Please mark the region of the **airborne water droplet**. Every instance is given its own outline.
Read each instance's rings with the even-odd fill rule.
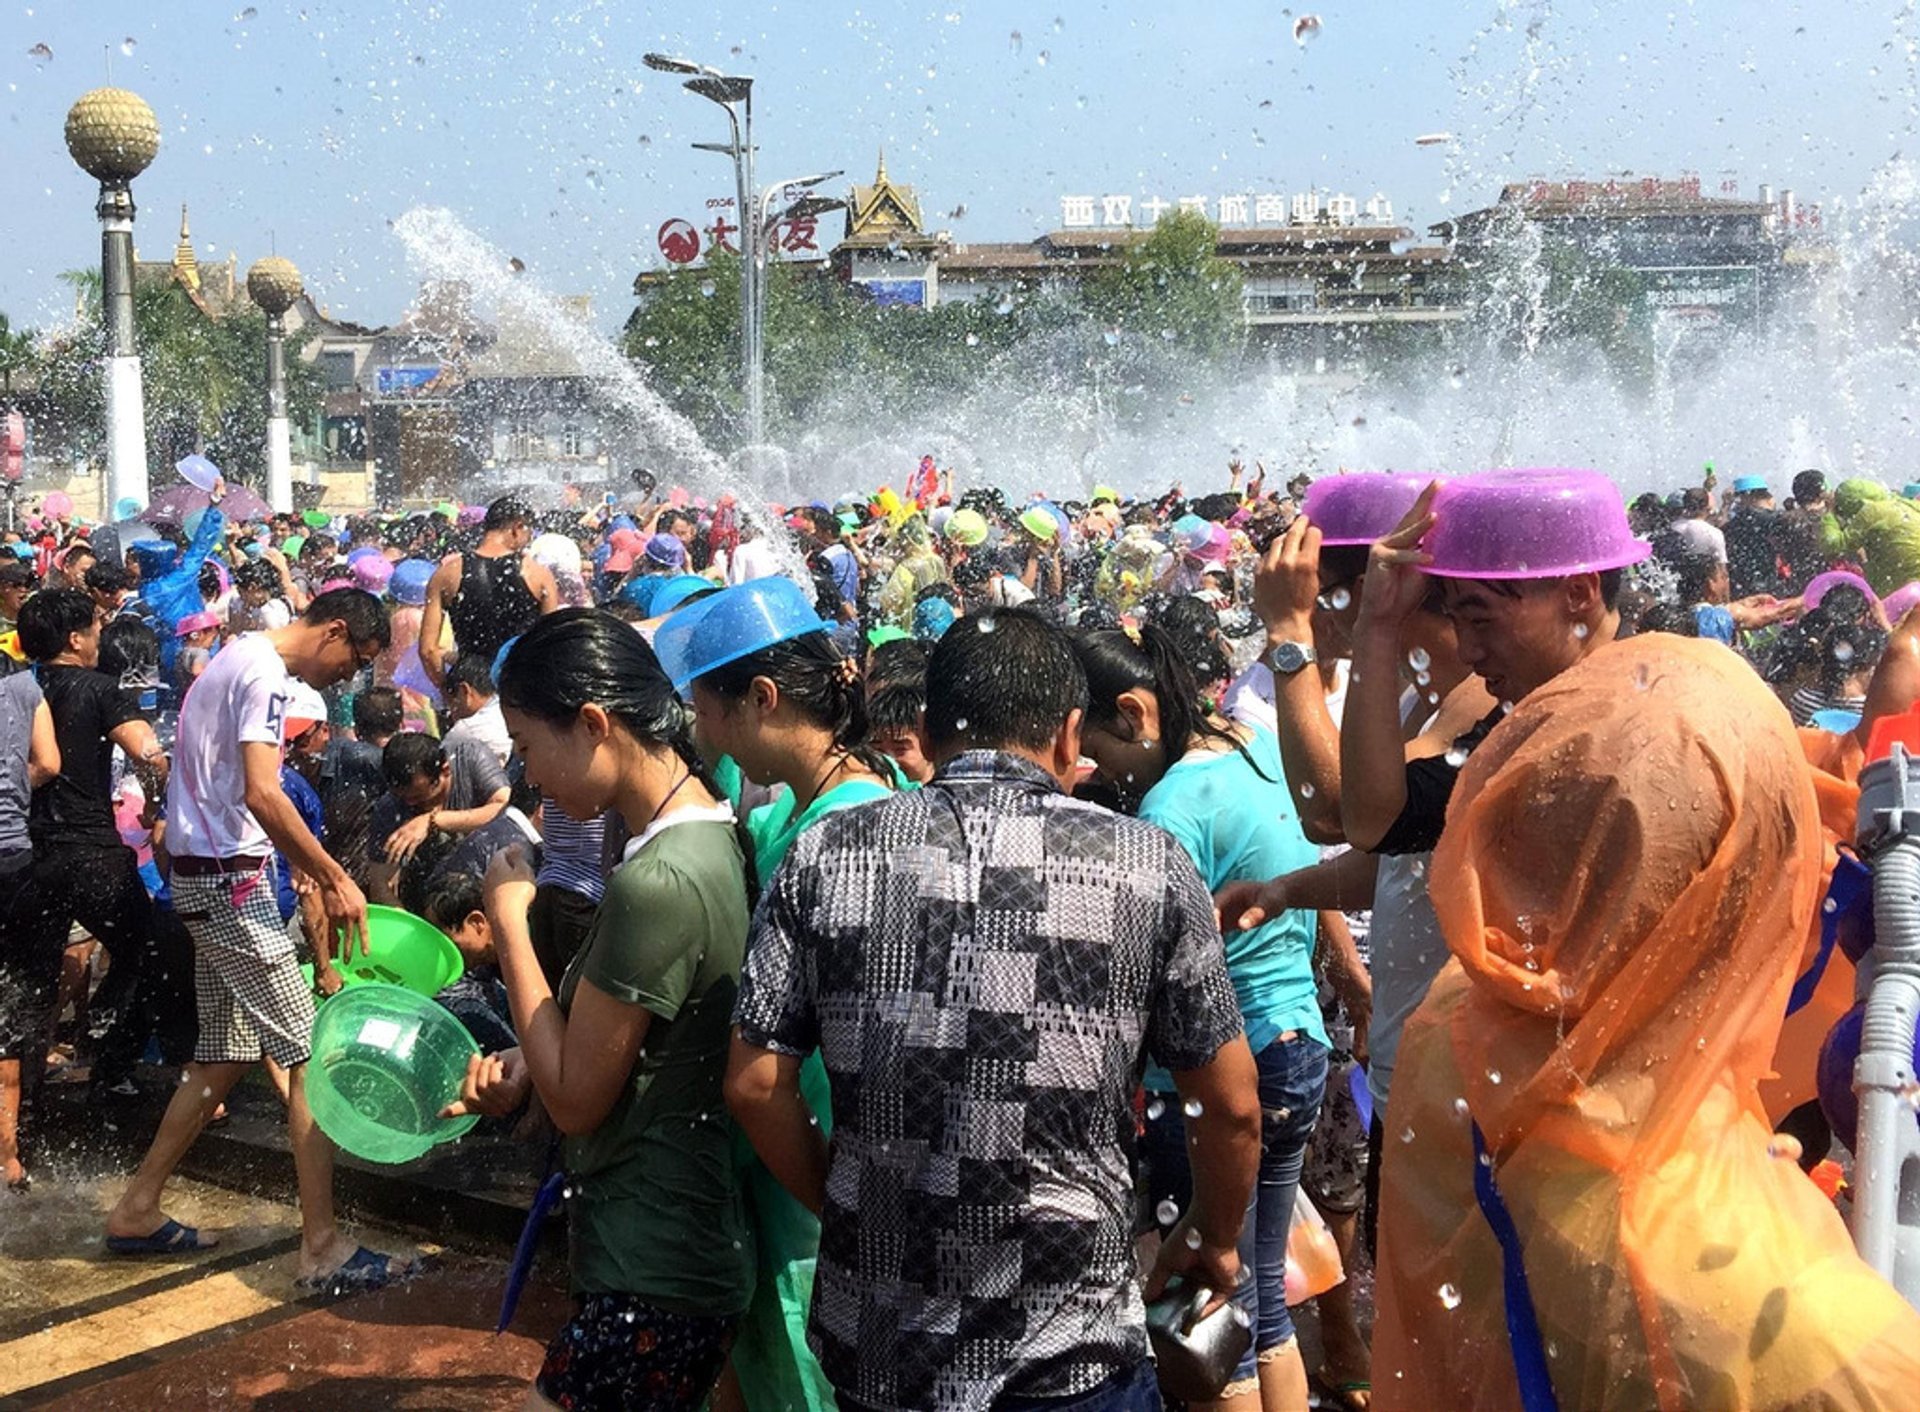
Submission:
[[[1399,1139],[1402,1144],[1409,1144],[1414,1140],[1415,1136],[1414,1130],[1411,1126],[1407,1126],[1400,1132]]]
[[[712,297],[715,295],[717,286],[713,280],[703,280],[699,287],[699,291],[703,297]]]
[[[1309,782],[1301,785],[1299,790],[1300,794],[1303,799],[1311,800],[1316,795],[1315,787]]]
[[[1148,1121],[1156,1121],[1164,1114],[1166,1105],[1162,1099],[1155,1097],[1148,1101],[1145,1108],[1145,1115]]]
[[[1301,15],[1294,20],[1292,28],[1292,36],[1295,42],[1303,48],[1311,41],[1319,37],[1322,27],[1322,21],[1318,15],[1309,13]]]
[[[119,47],[124,56],[132,56],[136,49],[136,40],[131,36],[123,38]]]
[[[1345,588],[1338,588],[1329,596],[1330,607],[1335,611],[1344,611],[1351,605],[1352,599],[1350,591]]]
[[[1158,1203],[1155,1213],[1156,1219],[1159,1224],[1165,1226],[1172,1226],[1178,1222],[1180,1214],[1180,1208],[1176,1202],[1169,1198]]]
[[[1490,1083],[1497,1086],[1501,1084],[1504,1079],[1499,1069],[1487,1069],[1487,1077]]]
[[[967,730],[968,726],[968,719],[963,717],[956,720],[955,726],[956,730],[963,732]]]
[[[1201,1117],[1204,1111],[1203,1103],[1197,1099],[1189,1099],[1183,1104],[1182,1111],[1187,1118],[1194,1119]]]
[[[1120,341],[1121,336],[1118,329],[1107,329],[1103,335],[1104,341],[1108,347],[1117,346]]]
[[[977,346],[980,341],[978,334],[969,332],[965,337],[965,344],[970,347]]]
[[[1584,640],[1588,638],[1590,634],[1590,630],[1586,624],[1582,623],[1576,623],[1572,628],[1573,636],[1578,640]]]
[[[1196,1229],[1190,1229],[1185,1236],[1185,1242],[1190,1249],[1198,1250],[1203,1242],[1200,1232]]]
[[[993,633],[997,626],[996,620],[991,616],[983,616],[976,619],[979,632],[984,635]]]
[[[1425,672],[1431,667],[1431,656],[1427,650],[1416,645],[1407,653],[1407,659],[1410,666],[1417,674]]]
[[[1451,767],[1458,769],[1464,765],[1468,757],[1468,752],[1457,744],[1447,750],[1444,756],[1445,763]]]
[[[53,59],[54,55],[50,46],[43,42],[34,45],[27,51],[28,55],[38,67],[43,67]]]
[[[1451,1311],[1457,1308],[1463,1300],[1456,1287],[1450,1283],[1444,1283],[1439,1289],[1438,1293],[1440,1301],[1444,1309]]]

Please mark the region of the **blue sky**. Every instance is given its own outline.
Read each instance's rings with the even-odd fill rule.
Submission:
[[[1710,191],[1726,178],[1794,187],[1803,201],[1856,194],[1897,151],[1914,156],[1916,17],[1892,0],[1815,4],[1730,0],[1558,4],[1487,0],[1163,4],[938,0],[933,5],[735,4],[731,6],[604,3],[511,4],[493,0],[34,0],[9,0],[0,21],[1,308],[21,324],[58,320],[64,301],[57,273],[98,260],[92,184],[65,156],[60,127],[71,100],[107,78],[141,92],[162,118],[161,156],[136,186],[142,258],[164,258],[187,201],[201,260],[250,262],[276,244],[335,314],[379,324],[399,316],[416,282],[388,222],[415,204],[446,205],[557,293],[590,293],[603,325],[625,317],[634,270],[656,262],[656,227],[732,190],[726,159],[687,148],[725,135],[719,112],[639,63],[644,50],[666,49],[754,75],[763,179],[841,167],[865,181],[883,144],[893,177],[917,185],[928,221],[972,241],[1028,239],[1059,224],[1061,194],[1210,195],[1307,188],[1386,194],[1420,226],[1492,199],[1502,181],[1534,176],[1699,173]],[[1320,17],[1318,38],[1297,45],[1292,23],[1305,12]],[[1419,133],[1453,132],[1449,147],[1415,147]]]

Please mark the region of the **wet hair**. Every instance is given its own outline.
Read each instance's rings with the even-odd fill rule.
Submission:
[[[872,730],[876,733],[885,731],[918,730],[927,703],[922,685],[897,680],[881,687],[872,694],[869,707]]]
[[[783,699],[810,723],[829,732],[834,746],[849,753],[862,767],[882,778],[891,778],[891,765],[885,756],[867,743],[869,727],[865,684],[825,632],[810,632],[735,660],[697,677],[698,683],[731,703],[744,699],[755,679],[765,677],[777,686]]]
[[[728,798],[693,745],[691,712],[679,698],[650,645],[628,625],[602,610],[582,608],[562,610],[542,617],[511,647],[498,678],[503,707],[558,726],[572,726],[585,704],[596,704],[638,741],[670,750],[716,799]],[[749,902],[757,891],[753,866],[754,848],[743,821],[736,820]]]
[[[531,523],[534,518],[534,512],[525,500],[513,495],[505,495],[489,503],[482,525],[483,531],[497,531]]]
[[[84,577],[87,588],[95,592],[110,593],[127,590],[131,583],[131,576],[122,564],[98,560],[87,569]]]
[[[96,620],[98,607],[90,595],[79,589],[62,587],[43,591],[30,598],[22,605],[17,625],[22,651],[35,662],[47,662],[67,650],[71,635],[86,632]]]
[[[1828,492],[1825,474],[1817,469],[1808,469],[1795,475],[1792,482],[1792,495],[1795,501],[1803,505],[1810,501],[1823,497]]]
[[[352,717],[356,735],[363,741],[375,736],[391,737],[398,734],[404,719],[404,710],[401,694],[397,688],[386,686],[375,686],[360,693],[354,700]]]
[[[218,597],[221,591],[221,573],[218,565],[211,560],[202,564],[197,579],[197,584],[203,598],[210,600]]]
[[[1087,725],[1111,730],[1120,721],[1119,697],[1128,690],[1151,690],[1159,707],[1161,733],[1170,763],[1203,740],[1231,745],[1262,778],[1268,778],[1233,731],[1214,724],[1201,699],[1200,691],[1180,643],[1167,631],[1151,622],[1139,630],[1138,643],[1126,631],[1114,630],[1075,633],[1072,647],[1086,678],[1089,696]]]
[[[381,765],[383,777],[391,788],[398,790],[421,778],[436,779],[447,766],[447,758],[440,741],[422,732],[406,732],[394,736],[383,749]]]
[[[1049,749],[1070,712],[1087,708],[1087,682],[1066,632],[1031,610],[1015,608],[967,616],[942,637],[932,653],[927,666],[925,725],[930,746],[937,751],[950,747]]]
[[[441,872],[431,880],[424,893],[420,915],[438,929],[449,934],[476,911],[485,912],[481,878],[469,872],[448,869]]]
[[[1677,578],[1676,593],[1679,602],[1684,606],[1690,606],[1705,600],[1707,587],[1722,565],[1715,556],[1694,554],[1683,556],[1673,564]]]
[[[917,638],[892,640],[872,649],[869,655],[867,674],[867,684],[870,697],[888,683],[924,684],[928,662],[933,650],[933,643]]]
[[[126,685],[130,685],[129,677],[137,677],[149,685],[156,684],[160,657],[159,638],[151,626],[135,617],[123,616],[112,620],[103,627],[101,635],[98,670]]]
[[[337,621],[342,624],[351,643],[360,648],[376,644],[384,652],[391,644],[391,627],[387,607],[377,596],[357,588],[339,588],[324,592],[314,598],[301,617],[309,625],[321,626]]]
[[[1203,686],[1232,676],[1232,667],[1225,650],[1218,640],[1219,616],[1212,608],[1195,597],[1184,595],[1163,599],[1149,616],[1149,621],[1164,634],[1188,671],[1193,683]],[[1090,690],[1095,685],[1089,670]]]
[[[443,686],[447,693],[464,686],[482,697],[491,697],[496,693],[491,661],[477,653],[464,653],[448,668]]]
[[[1711,505],[1709,494],[1705,488],[1696,486],[1689,488],[1682,493],[1681,508],[1683,517],[1696,518],[1706,515]]]
[[[234,570],[233,581],[237,589],[260,590],[273,594],[279,589],[279,577],[275,566],[263,560],[253,560],[241,564]]]
[[[1560,578],[1505,580],[1496,579],[1450,580],[1454,582],[1469,581],[1502,597],[1519,598],[1531,590],[1561,582]],[[1598,572],[1600,594],[1604,607],[1610,611],[1618,609],[1625,580],[1624,569],[1610,569]],[[1441,613],[1444,597],[1441,590],[1446,580],[1435,577],[1434,587],[1423,606],[1425,610]],[[1670,567],[1678,569],[1678,565],[1670,563]]]
[[[1782,633],[1760,668],[1762,677],[1772,685],[1785,685],[1812,672],[1823,695],[1838,696],[1849,676],[1874,667],[1886,650],[1889,634],[1872,621],[1863,594],[1844,586],[1831,589],[1818,605]]]
[[[34,581],[33,571],[23,562],[16,559],[0,560],[0,587],[11,588],[30,587]]]

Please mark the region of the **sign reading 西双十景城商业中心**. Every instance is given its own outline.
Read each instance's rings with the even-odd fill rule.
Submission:
[[[1346,193],[1325,194],[1311,189],[1290,194],[1278,192],[1183,196],[1170,201],[1155,194],[1137,202],[1131,194],[1067,195],[1060,197],[1061,228],[1150,228],[1170,211],[1188,211],[1203,215],[1222,226],[1345,225],[1365,221],[1384,225],[1394,222],[1393,202],[1378,192],[1362,203]]]

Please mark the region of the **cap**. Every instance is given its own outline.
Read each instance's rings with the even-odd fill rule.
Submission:
[[[1739,494],[1762,492],[1766,492],[1769,488],[1765,477],[1757,475],[1743,475],[1735,478],[1733,482],[1733,490]]]
[[[686,563],[686,547],[676,536],[666,533],[656,533],[645,544],[644,557],[654,565],[681,569]]]
[[[283,716],[284,740],[291,742],[311,728],[328,720],[326,704],[318,691],[305,683],[296,680],[292,684],[289,701]]]
[[[955,511],[948,521],[946,527],[946,537],[953,542],[969,548],[984,543],[989,533],[989,527],[984,517],[976,510],[968,508]]]
[[[636,529],[617,529],[608,538],[610,552],[605,564],[605,571],[614,574],[624,574],[631,571],[644,543]]]
[[[202,610],[182,617],[175,626],[175,636],[183,638],[200,631],[219,627],[221,620],[219,615],[211,610]]]

